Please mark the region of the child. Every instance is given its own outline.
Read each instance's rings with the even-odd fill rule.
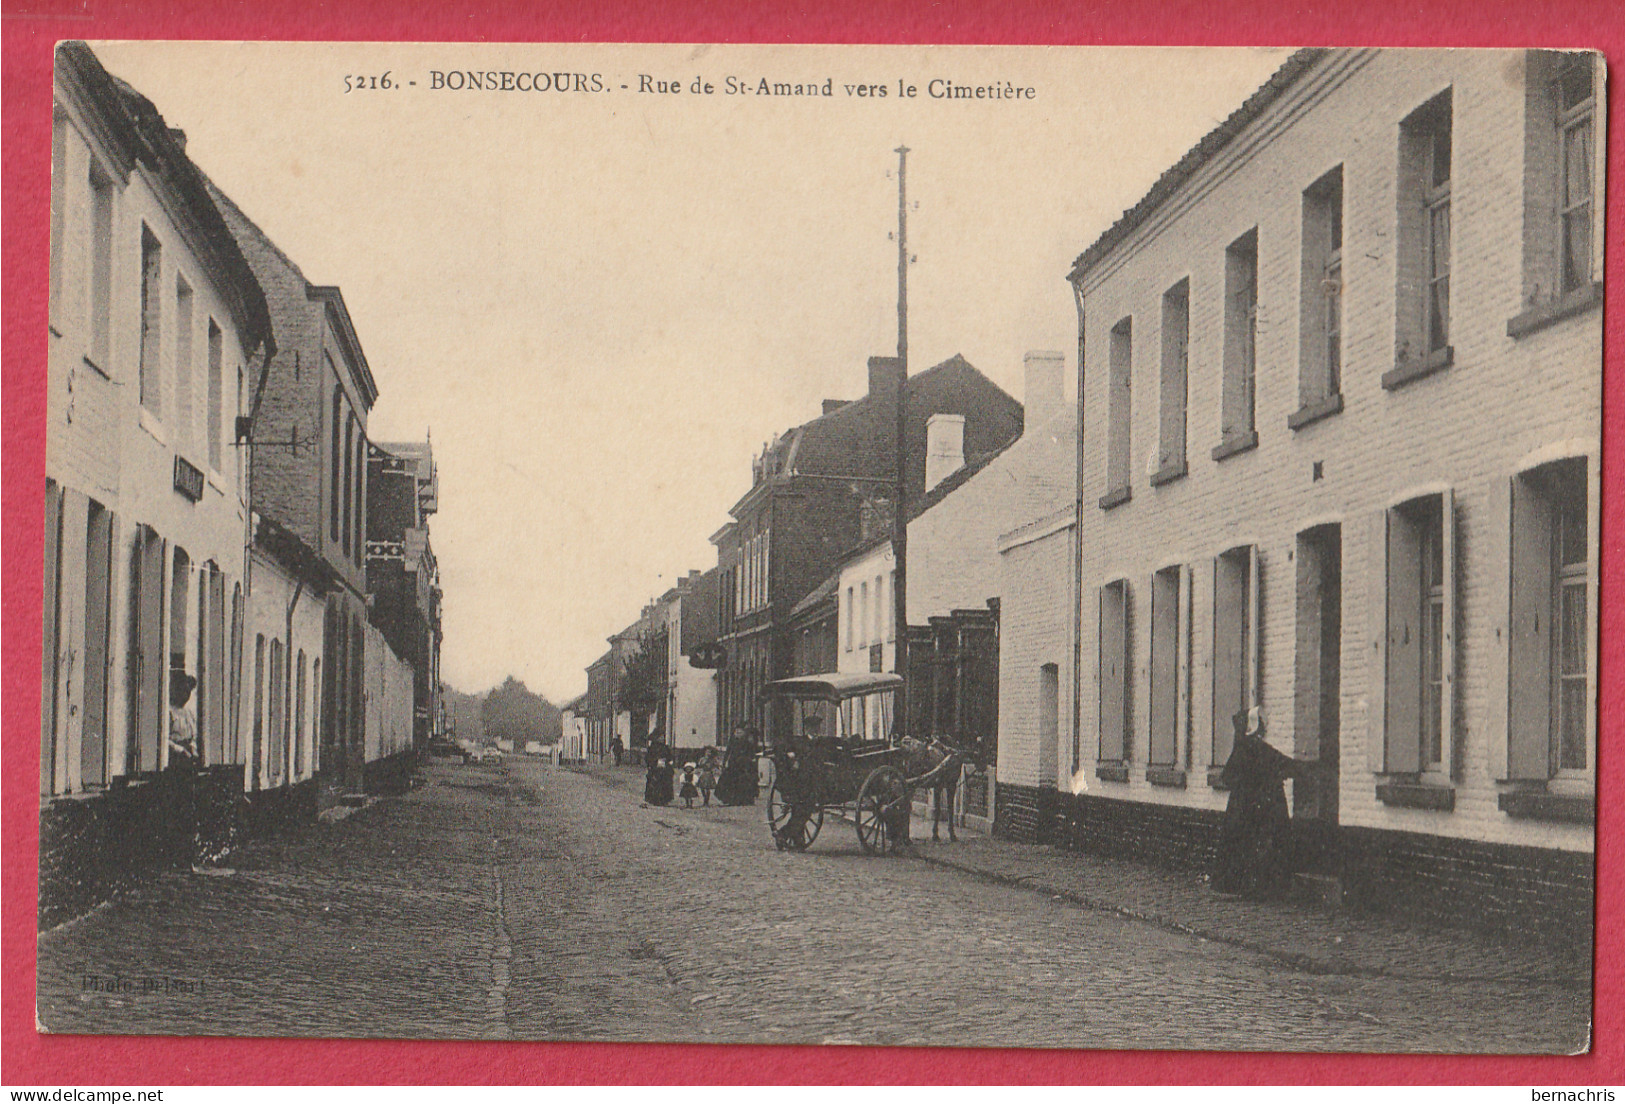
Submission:
[[[711,798],[716,782],[716,767],[713,749],[708,749],[706,754],[701,763],[698,779],[698,786],[703,796],[704,804],[709,807]]]
[[[696,786],[696,771],[694,762],[689,762],[684,765],[682,776],[682,783],[680,794],[685,803],[685,808],[693,808],[693,798],[699,794]]]

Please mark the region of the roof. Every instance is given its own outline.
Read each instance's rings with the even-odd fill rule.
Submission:
[[[763,455],[769,471],[729,510],[737,518],[746,504],[774,480],[808,475],[888,485],[896,481],[890,431],[875,433],[872,421],[885,413],[884,398],[871,393],[787,431]],[[965,445],[968,453],[997,452],[1021,436],[1023,420],[1022,405],[957,353],[946,360],[907,378],[906,397],[909,419],[910,500],[918,496],[924,473],[926,420],[935,413],[967,414]],[[725,536],[725,529],[713,536],[713,541]]]
[[[839,586],[839,572],[829,577],[794,606],[790,614],[791,620],[795,618],[834,596]]]
[[[900,690],[904,683],[903,677],[894,673],[846,672],[833,672],[816,675],[800,676],[777,680],[769,684],[775,693],[786,696],[819,697],[836,700],[889,690]]]
[[[1077,258],[1067,279],[1075,282],[1153,214],[1183,184],[1222,150],[1249,124],[1256,119],[1328,51],[1322,48],[1306,48],[1295,51],[1280,68],[1234,112],[1204,137],[1159,178],[1147,194],[1126,212]]]

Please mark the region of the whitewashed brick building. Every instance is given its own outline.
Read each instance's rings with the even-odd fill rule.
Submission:
[[[54,89],[49,362],[45,374],[47,392],[41,764],[42,920],[79,911],[147,862],[181,860],[191,845],[191,826],[170,814],[168,731],[171,671],[194,677],[198,764],[224,801],[242,790],[246,757],[239,681],[247,536],[246,469],[237,445],[237,417],[245,412],[245,383],[274,348],[264,296],[186,154],[184,135],[169,128],[150,102],[106,72],[84,43],[64,43],[56,54]]]
[[[1059,745],[1025,757],[1034,830],[1091,850],[1204,865],[1227,797],[1218,785],[1237,709],[1265,707],[1271,743],[1320,769],[1291,796],[1311,867],[1338,881],[1352,903],[1572,936],[1590,932],[1596,741],[1596,592],[1601,360],[1602,71],[1595,57],[1547,52],[1302,50],[1080,257],[1071,275],[1079,303],[1084,443],[1078,528],[1079,726],[1044,729]]]

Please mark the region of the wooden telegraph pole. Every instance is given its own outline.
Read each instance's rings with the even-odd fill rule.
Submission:
[[[896,487],[893,526],[895,569],[893,593],[894,603],[895,671],[904,677],[905,683],[896,703],[897,731],[909,734],[909,695],[908,630],[906,591],[907,521],[906,386],[908,374],[907,275],[909,263],[906,235],[906,146],[899,146],[898,195],[898,327],[897,356],[898,364],[894,438]]]

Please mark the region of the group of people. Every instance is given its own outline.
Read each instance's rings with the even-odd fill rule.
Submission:
[[[683,762],[681,788],[677,789],[678,766],[675,753],[659,731],[652,733],[644,751],[645,779],[645,800],[649,805],[664,806],[671,804],[675,797],[682,797],[686,807],[692,808],[695,798],[701,798],[708,807],[714,792],[719,803],[726,805],[754,805],[758,792],[757,759],[760,742],[754,730],[736,728],[726,748],[706,747],[699,757]]]

